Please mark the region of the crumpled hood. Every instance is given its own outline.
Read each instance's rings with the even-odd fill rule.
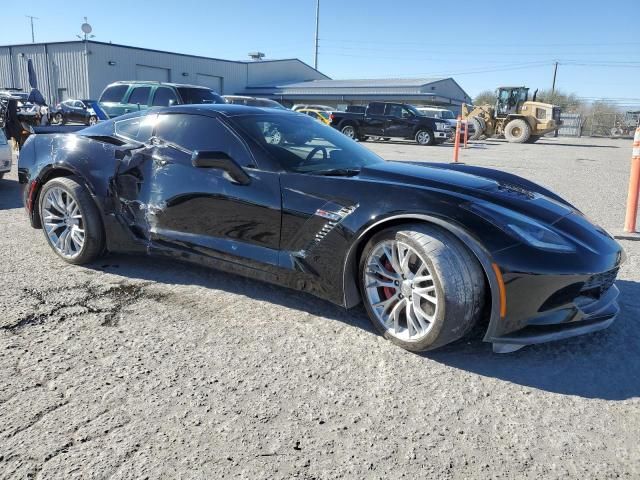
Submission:
[[[417,187],[438,189],[460,194],[500,205],[549,224],[553,223],[575,211],[572,206],[544,188],[517,176],[496,170],[462,165],[438,164],[423,164],[396,162],[381,162],[363,168],[359,178]]]

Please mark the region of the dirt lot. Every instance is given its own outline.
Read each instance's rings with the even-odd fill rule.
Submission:
[[[393,346],[374,333],[362,309],[348,312],[306,295],[217,272],[143,258],[111,256],[88,268],[65,265],[52,254],[40,231],[31,230],[20,206],[15,169],[0,185],[0,478],[204,478],[318,478],[408,478],[636,478],[640,477],[640,241],[621,241],[629,257],[620,275],[622,314],[608,331],[525,349],[510,355],[497,355],[478,338],[425,355],[415,355]],[[513,145],[498,141],[480,142],[463,152],[461,160],[473,164],[501,168],[549,186],[579,206],[591,219],[616,232],[622,227],[631,147],[629,141],[557,138],[530,145]],[[425,147],[399,143],[366,144],[387,159],[450,161],[451,146]]]

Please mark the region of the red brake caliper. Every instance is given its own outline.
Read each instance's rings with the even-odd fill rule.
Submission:
[[[389,287],[383,287],[383,294],[386,300],[390,298],[395,294],[396,290],[395,288]],[[385,262],[384,260],[383,265],[388,271],[393,271],[393,268],[388,258],[387,259],[385,255]]]

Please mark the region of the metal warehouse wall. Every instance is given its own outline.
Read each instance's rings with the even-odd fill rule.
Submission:
[[[424,86],[420,89],[424,93],[428,93],[437,94],[438,96],[445,97],[464,102],[470,102],[471,100],[466,94],[462,88],[458,86],[456,82],[451,79],[445,79]]]
[[[227,94],[243,90],[246,80],[246,64],[239,62],[202,58],[163,52],[150,51],[141,49],[104,44],[89,43],[89,74],[91,89],[90,94],[91,98],[98,98],[105,86],[110,83],[121,80],[149,80],[145,78],[137,78],[138,67],[151,67],[168,70],[169,82],[198,84],[198,76],[206,75],[216,77],[221,77],[222,93]],[[115,62],[114,66],[108,63]]]
[[[59,44],[48,44],[20,45],[8,47],[0,47],[0,88],[5,87],[21,88],[28,92],[30,88],[28,82],[27,59],[32,58],[38,79],[40,90],[49,103],[53,103],[59,100],[59,96],[64,93],[67,97],[76,98],[86,98],[88,94],[87,63],[83,43],[63,43]]]
[[[267,85],[271,86],[286,83],[293,83],[302,81],[328,79],[329,78],[311,67],[298,60],[292,59],[293,60],[261,61],[247,63],[247,69],[246,86],[263,86]]]

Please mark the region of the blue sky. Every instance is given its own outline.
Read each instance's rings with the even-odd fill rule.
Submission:
[[[511,3],[489,0],[483,2],[460,0],[456,2],[438,2],[422,0],[321,0],[319,69],[333,78],[413,77],[451,75],[472,96],[484,89],[492,89],[501,84],[524,84],[534,88],[550,88],[554,61],[559,61],[557,88],[589,99],[602,97],[613,98],[620,104],[640,104],[640,0],[617,0],[613,8],[600,1],[546,1]],[[296,57],[313,64],[315,16],[315,0],[218,0],[208,1],[182,0],[143,2],[113,0],[106,2],[33,0],[3,12],[0,44],[29,43],[31,38],[28,15],[40,17],[35,22],[36,42],[74,40],[85,15],[93,26],[96,40],[221,58],[246,59],[249,51],[261,50],[270,58]]]

